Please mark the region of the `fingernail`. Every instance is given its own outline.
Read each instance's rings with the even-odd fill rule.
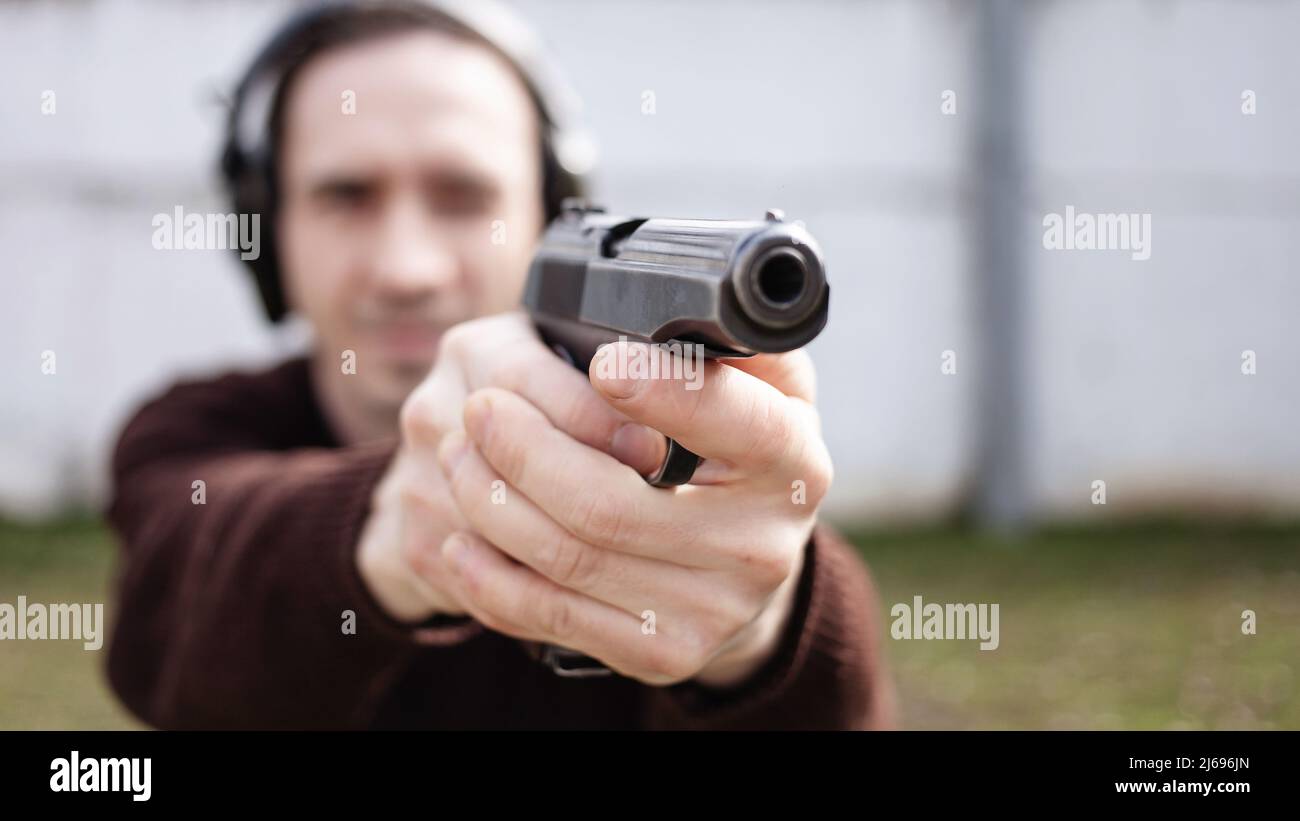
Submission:
[[[600,391],[614,398],[625,399],[631,398],[640,388],[642,381],[629,376],[629,364],[633,357],[631,342],[627,344],[607,344],[600,349],[592,364],[591,371],[598,379]]]
[[[460,463],[463,459],[468,450],[468,443],[464,435],[458,431],[454,431],[445,435],[438,451],[439,460],[445,472],[449,474],[454,473]]]
[[[616,431],[610,442],[610,454],[624,464],[642,472],[652,470],[657,466],[657,460],[663,447],[663,436],[644,425],[632,422],[622,424]]]

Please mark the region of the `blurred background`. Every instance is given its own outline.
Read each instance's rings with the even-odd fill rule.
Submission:
[[[1300,328],[1300,270],[1300,3],[1146,0],[1127,2],[736,2],[511,2],[538,29],[580,94],[600,151],[595,195],[617,213],[756,218],[773,206],[804,222],[824,247],[833,294],[830,325],[812,347],[837,483],[825,512],[852,535],[877,577],[885,611],[894,602],[998,602],[1001,608],[1001,647],[988,653],[967,641],[886,641],[908,728],[1300,728]],[[274,362],[304,345],[301,329],[269,330],[233,253],[154,251],[154,213],[228,211],[216,188],[215,160],[227,94],[256,49],[294,2],[0,2],[0,385],[0,601],[109,601],[114,543],[95,518],[106,493],[106,460],[122,423],[144,398],[179,378]],[[68,642],[0,642],[0,727],[135,727],[104,686],[100,655]],[[1127,251],[1047,251],[1042,219],[1069,206],[1079,212],[1151,214],[1150,259],[1136,262]],[[1244,609],[1257,613],[1258,634],[1242,635]],[[57,352],[57,374],[41,373],[43,351]],[[43,93],[53,90],[57,113],[42,114]]]

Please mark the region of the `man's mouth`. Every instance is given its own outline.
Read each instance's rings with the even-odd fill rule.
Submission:
[[[439,326],[423,323],[386,323],[373,326],[368,331],[376,342],[382,354],[396,360],[428,362],[434,358],[442,332]]]

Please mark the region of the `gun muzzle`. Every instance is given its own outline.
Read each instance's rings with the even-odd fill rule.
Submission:
[[[789,245],[775,243],[776,237],[772,237],[766,250],[737,273],[734,288],[740,309],[752,324],[771,334],[798,327],[817,311],[819,304],[824,304],[827,289],[823,270],[819,259],[799,250],[800,241],[791,235]]]

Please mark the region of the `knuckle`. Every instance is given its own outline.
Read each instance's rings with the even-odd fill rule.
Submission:
[[[401,519],[401,528],[403,533],[424,536],[438,531],[440,525],[457,521],[459,508],[447,492],[445,485],[435,488],[426,483],[417,481],[409,481],[402,484],[396,491]]]
[[[496,315],[471,320],[459,326],[473,342],[462,339],[460,352],[473,363],[473,368],[487,380],[484,384],[516,389],[528,383],[530,361],[534,366],[538,360],[537,355],[543,352],[531,326],[522,316]]]
[[[629,526],[630,515],[624,506],[600,494],[593,493],[575,495],[570,520],[574,527],[577,535],[585,541],[601,545],[619,546]]]
[[[580,393],[571,393],[566,396],[558,413],[559,418],[555,420],[558,428],[576,438],[594,438],[598,440],[606,439],[602,416],[593,412],[584,395]],[[612,436],[612,428],[607,434]]]
[[[434,398],[429,390],[420,388],[408,396],[402,405],[399,416],[400,428],[405,438],[419,442],[436,442],[440,437]]]
[[[734,629],[728,628],[702,620],[694,625],[694,629],[689,632],[683,647],[682,662],[693,674],[702,668],[723,643],[734,633]]]
[[[458,324],[449,329],[444,335],[441,341],[440,346],[443,352],[457,358],[471,350],[470,339],[474,334],[475,320]]]
[[[417,485],[409,483],[404,483],[398,490],[399,507],[404,511],[417,511],[422,508],[427,506],[428,503],[423,493],[423,489]]]
[[[793,570],[795,559],[788,551],[769,547],[747,549],[741,552],[740,559],[745,568],[745,575],[759,585],[762,590],[769,591],[776,588],[788,578]]]
[[[750,406],[743,429],[747,432],[750,444],[745,460],[760,470],[766,470],[777,466],[787,457],[791,444],[799,434],[789,416],[780,412],[776,403],[766,396],[756,396]]]
[[[701,630],[709,648],[715,649],[750,623],[761,608],[760,604],[752,603],[746,599],[719,597],[713,601],[710,610],[705,616]]]
[[[805,448],[801,460],[801,465],[798,471],[798,477],[804,481],[809,504],[814,507],[823,500],[829,491],[834,478],[834,466],[827,449],[818,441],[815,446]]]
[[[539,615],[540,624],[545,634],[561,642],[572,637],[575,631],[576,624],[572,606],[563,596],[552,596],[547,599],[540,608]]]
[[[562,533],[540,557],[541,570],[548,578],[566,587],[583,590],[588,589],[591,583],[598,575],[599,558],[596,550]]]
[[[688,648],[681,642],[654,642],[648,647],[643,662],[646,675],[659,683],[669,683],[689,679],[703,667],[693,666],[688,655]]]
[[[481,606],[476,606],[473,611],[473,617],[491,631],[508,635],[513,635],[519,632],[516,626],[489,610]]]
[[[400,539],[399,552],[402,563],[409,570],[418,574],[424,567],[424,552],[423,545],[417,540],[410,538]]]
[[[681,679],[691,678],[704,668],[712,654],[712,650],[706,637],[698,631],[688,631],[671,659],[669,672],[674,678]]]
[[[486,385],[500,388],[518,393],[524,393],[527,385],[531,366],[528,360],[516,356],[505,355],[493,357],[486,369]]]
[[[493,513],[492,495],[493,491],[491,484],[493,479],[490,473],[486,480],[476,470],[458,470],[448,480],[448,489],[456,507],[463,518],[469,522],[482,522]]]
[[[529,469],[529,449],[513,435],[503,435],[502,425],[493,425],[488,432],[486,440],[482,444],[484,449],[490,456],[489,460],[507,480],[514,484],[518,485]]]
[[[684,394],[687,400],[681,414],[681,422],[684,428],[692,428],[696,425],[698,416],[704,411],[706,390],[692,390],[675,392],[679,395]],[[651,391],[643,391],[641,395],[648,395]],[[656,384],[652,381],[651,388]]]

